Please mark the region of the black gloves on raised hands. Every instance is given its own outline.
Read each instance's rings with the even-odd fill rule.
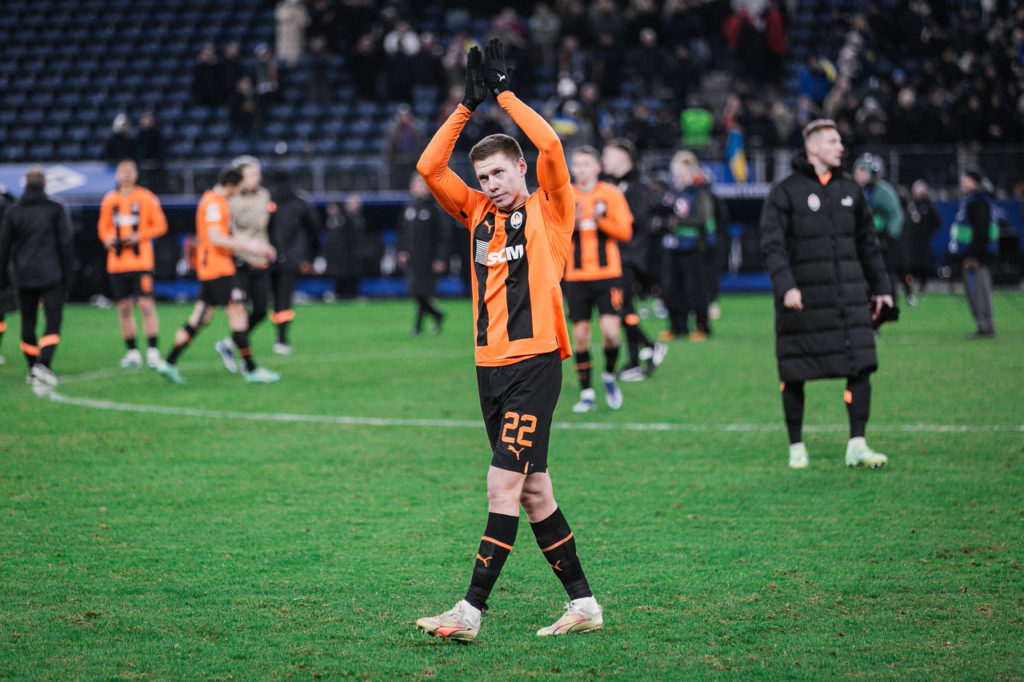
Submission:
[[[487,91],[484,80],[481,51],[476,46],[468,51],[466,67],[465,91],[462,104],[472,112],[486,97]]]
[[[508,69],[505,62],[503,46],[499,39],[491,39],[485,49],[484,84],[496,96],[509,89]]]

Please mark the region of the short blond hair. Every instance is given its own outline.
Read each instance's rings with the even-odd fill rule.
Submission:
[[[493,134],[483,138],[472,147],[469,153],[469,158],[472,163],[486,159],[496,154],[505,154],[511,161],[516,162],[524,156],[520,144],[512,137],[505,134]]]
[[[824,119],[815,119],[808,123],[802,130],[802,137],[806,142],[812,134],[823,130],[834,129],[838,128],[836,124],[832,119],[822,118]]]

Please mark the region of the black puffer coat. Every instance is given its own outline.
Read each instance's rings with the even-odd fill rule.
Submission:
[[[835,377],[849,377],[878,368],[869,304],[870,295],[891,295],[891,288],[880,251],[870,209],[857,182],[836,169],[826,185],[822,185],[805,155],[799,154],[792,162],[794,173],[774,186],[766,199],[761,220],[761,244],[764,263],[772,279],[776,314],[776,353],[780,378],[783,382]],[[784,293],[795,287],[802,292],[803,311],[788,310],[782,304]]]
[[[46,195],[41,185],[28,184],[20,199],[6,210],[0,230],[0,290],[6,286],[7,267],[9,260],[13,265],[15,285],[20,288],[44,288],[60,284],[67,288],[72,274],[73,253],[72,248],[72,230],[66,207]]]
[[[397,251],[408,253],[408,260],[405,268],[408,296],[435,296],[437,275],[432,267],[435,261],[446,262],[449,255],[451,231],[451,226],[446,215],[442,212],[433,198],[428,196],[413,200],[404,207],[399,222],[399,237]]]

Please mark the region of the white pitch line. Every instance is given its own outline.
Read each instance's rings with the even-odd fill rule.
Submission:
[[[412,419],[339,415],[317,415],[285,413],[246,412],[230,410],[209,410],[193,408],[125,403],[96,399],[66,396],[56,391],[50,391],[43,396],[58,403],[103,410],[204,418],[295,423],[309,423],[387,427],[466,428],[479,429],[483,424],[478,420],[432,419]],[[714,424],[654,423],[554,422],[551,427],[559,430],[673,432],[765,432],[782,430],[782,424]],[[960,425],[911,424],[907,425],[880,425],[872,427],[872,431],[922,433],[1024,432],[1024,425],[1009,426],[997,425]],[[810,425],[803,429],[808,432],[838,432],[847,430],[848,426],[844,425]]]

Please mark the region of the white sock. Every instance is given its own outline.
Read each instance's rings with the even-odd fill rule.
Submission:
[[[459,601],[462,606],[462,609],[465,614],[475,619],[481,619],[481,611],[472,605],[464,599]]]
[[[581,598],[572,601],[575,606],[591,611],[598,609],[598,604],[593,596]]]
[[[857,437],[853,438],[850,438],[848,444],[848,448],[857,448],[866,447],[866,439],[863,437]]]

